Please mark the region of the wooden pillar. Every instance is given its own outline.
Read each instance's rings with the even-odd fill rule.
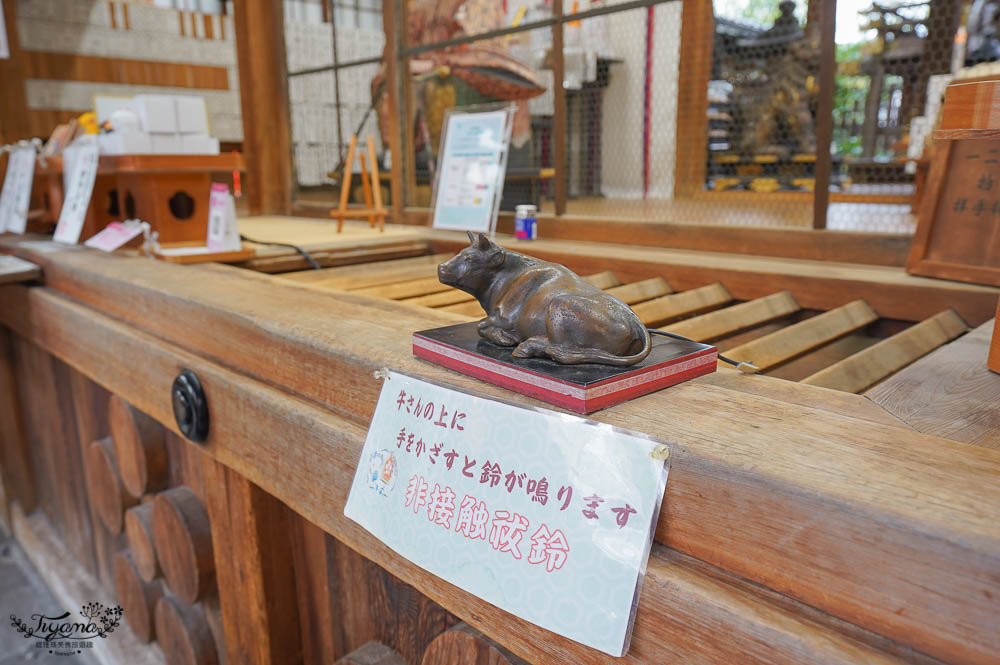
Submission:
[[[555,215],[563,215],[566,211],[568,176],[567,169],[567,141],[568,121],[565,89],[563,85],[565,70],[564,66],[563,23],[561,19],[563,15],[563,0],[552,0],[552,13],[558,20],[552,27],[552,60],[554,111],[552,137],[553,141],[553,164],[555,171],[554,193],[555,197]]]
[[[819,95],[817,107],[816,134],[816,148],[813,229],[826,229],[829,198],[829,187],[832,165],[830,150],[833,126],[833,111],[836,65],[835,58],[836,0],[823,0],[820,15],[820,52]]]
[[[393,219],[393,223],[402,223],[405,204],[403,197],[403,147],[402,132],[406,130],[402,125],[400,111],[400,66],[399,51],[401,47],[401,33],[397,9],[398,0],[382,0],[383,27],[385,38],[385,44],[383,55],[388,112],[391,125],[388,129],[389,150],[391,154],[390,185]]]
[[[0,76],[3,92],[0,96],[0,145],[29,137],[30,127],[23,71],[20,56],[20,47],[16,16],[16,0],[1,0],[10,54],[10,58],[0,60]]]
[[[291,135],[282,3],[268,0],[242,0],[233,3],[235,32],[244,136],[244,147],[248,178],[247,188],[251,214],[290,214],[293,193]]]
[[[707,86],[711,75],[714,43],[714,21],[713,4],[711,0],[682,0],[681,33],[675,151],[675,197],[690,196],[704,188],[706,173],[708,121],[707,116]]]

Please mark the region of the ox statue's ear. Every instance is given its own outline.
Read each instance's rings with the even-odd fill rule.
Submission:
[[[481,251],[486,251],[495,246],[485,233],[479,233],[476,243],[476,247]]]
[[[470,240],[470,245],[474,246],[476,244],[477,240],[475,234],[471,231],[467,231],[467,234]]]

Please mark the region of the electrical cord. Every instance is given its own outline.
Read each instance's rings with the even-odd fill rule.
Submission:
[[[313,258],[310,254],[300,247],[292,244],[279,242],[254,240],[240,233],[240,240],[257,244],[266,245],[278,246],[291,248],[295,250],[305,258],[307,262],[309,262],[313,269],[322,269],[321,265],[316,261]]]
[[[756,373],[760,368],[755,365],[751,362],[740,361],[736,361],[726,357],[718,353],[718,359],[733,366],[739,370],[748,373]],[[695,341],[677,334],[659,330],[646,328],[650,334],[663,336],[683,341],[693,342]]]

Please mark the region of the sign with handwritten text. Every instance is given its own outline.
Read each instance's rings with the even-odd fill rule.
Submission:
[[[95,135],[89,135],[78,140],[64,150],[64,170],[65,196],[53,238],[57,242],[75,244],[79,241],[93,190],[98,168],[99,153]]]
[[[2,189],[0,193],[0,232],[5,231],[16,233],[24,233],[26,229],[26,222],[32,187],[36,154],[33,146],[28,145],[16,148],[11,152]]]
[[[638,594],[667,477],[662,444],[646,437],[571,415],[521,407],[464,393],[394,372],[385,380],[344,512],[400,555],[431,573],[527,621],[614,656],[627,652]]]

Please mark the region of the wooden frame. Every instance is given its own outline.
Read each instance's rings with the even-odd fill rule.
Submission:
[[[352,208],[348,206],[353,178],[353,168],[357,145],[357,136],[351,137],[342,175],[340,200],[337,208],[330,210],[330,217],[337,219],[337,232],[341,233],[345,217],[367,217],[371,228],[375,228],[377,222],[380,231],[384,231],[385,219],[388,212],[383,206],[378,164],[373,137],[369,135],[366,140],[366,150],[358,154],[361,168],[361,180],[365,204],[365,208]],[[370,171],[368,165],[372,165]]]

